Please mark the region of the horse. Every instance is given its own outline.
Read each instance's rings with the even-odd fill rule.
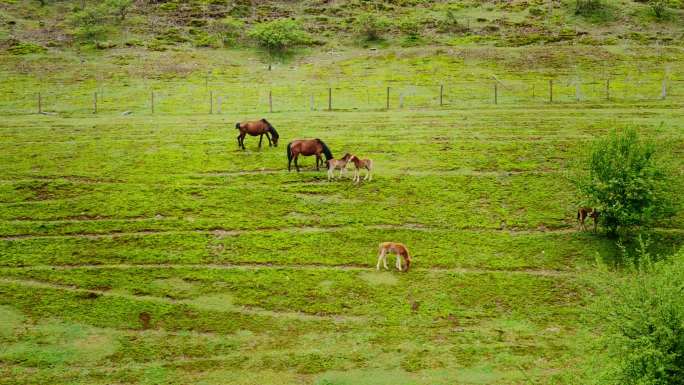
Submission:
[[[404,244],[391,242],[383,242],[379,244],[379,251],[378,260],[376,268],[378,270],[380,270],[381,261],[383,264],[385,269],[389,270],[387,263],[387,258],[386,254],[391,253],[395,253],[397,257],[395,267],[400,271],[408,272],[410,265],[411,261],[411,257],[407,248]],[[401,257],[405,265],[405,270],[402,266]]]
[[[365,180],[372,181],[372,174],[371,174],[373,166],[373,161],[370,159],[361,159],[354,155],[349,160],[354,163],[355,167],[355,171],[353,181],[359,184],[360,180],[360,169],[364,168],[367,170],[366,175],[364,178],[364,182]]]
[[[244,139],[247,134],[254,136],[260,136],[259,148],[261,148],[263,137],[265,134],[269,142],[269,147],[273,145],[273,146],[277,147],[279,135],[275,129],[267,120],[263,118],[257,121],[236,122],[235,128],[239,130],[240,133],[237,138],[239,147],[245,150]],[[268,136],[270,132],[272,138]]]
[[[334,170],[339,167],[340,171],[340,179],[343,173],[346,169],[346,166],[350,159],[353,155],[347,153],[339,160],[335,159],[331,159],[327,161],[328,173],[328,180],[334,179]]]
[[[319,170],[319,161],[322,165],[323,161],[321,157],[322,152],[326,158],[326,162],[333,159],[333,154],[325,143],[317,138],[315,139],[310,139],[296,140],[287,144],[288,171],[291,171],[291,163],[293,159],[297,172],[300,171],[297,160],[299,155],[307,156],[316,155],[316,170]]]
[[[580,229],[584,229],[586,231],[586,227],[585,220],[592,217],[594,225],[594,232],[598,231],[597,230],[597,225],[598,219],[600,212],[594,208],[588,207],[580,207],[577,212],[577,221],[578,219]]]

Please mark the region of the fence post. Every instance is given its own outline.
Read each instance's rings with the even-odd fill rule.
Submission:
[[[535,97],[535,85],[533,82],[532,87],[532,98],[534,101]]]
[[[272,95],[272,90],[269,90],[269,112],[271,113],[273,112]]]
[[[40,92],[38,92],[38,113],[41,114],[42,114],[42,97]]]
[[[610,79],[606,79],[606,90],[605,88],[606,96],[606,100],[609,101],[610,101]]]
[[[498,104],[498,85],[496,81],[494,84],[494,103],[495,105]]]
[[[222,102],[223,98],[222,96],[218,96],[217,101],[217,113],[220,115],[222,112]]]
[[[440,94],[439,99],[440,103],[440,107],[443,106],[443,91],[444,87],[442,83],[440,86]]]
[[[387,87],[386,94],[386,109],[389,110],[390,106],[390,87]]]
[[[552,103],[553,103],[553,79],[550,79],[549,82],[549,102]]]
[[[210,91],[210,114],[213,114],[213,91]]]
[[[98,110],[97,109],[97,92],[94,93],[93,103],[94,111],[94,112],[92,113],[97,114]]]
[[[331,111],[332,111],[332,88],[329,88],[328,91],[328,110]]]
[[[402,109],[403,109],[403,105],[404,97],[403,93],[400,93],[399,96],[399,108]]]
[[[154,91],[151,91],[151,113],[154,114]]]
[[[665,78],[664,77],[662,81],[661,98],[662,100],[666,99],[667,93],[667,79]]]
[[[314,96],[312,93],[310,96],[310,111],[314,111],[315,107],[314,100]]]

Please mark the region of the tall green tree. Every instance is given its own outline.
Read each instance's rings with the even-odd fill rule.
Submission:
[[[269,70],[274,56],[282,54],[293,47],[310,43],[311,39],[309,35],[297,21],[289,19],[277,19],[272,21],[261,23],[254,26],[248,33],[249,37],[255,40],[257,44],[268,52],[269,56]]]

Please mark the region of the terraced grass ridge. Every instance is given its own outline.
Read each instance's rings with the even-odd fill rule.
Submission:
[[[94,51],[56,50],[24,55],[1,55],[0,113],[0,384],[528,384],[589,384],[601,366],[594,360],[602,325],[588,309],[597,293],[590,280],[611,277],[596,268],[596,260],[611,262],[620,250],[600,233],[577,231],[575,213],[582,201],[572,186],[572,171],[595,138],[628,126],[661,144],[680,176],[684,166],[683,55],[678,45],[642,46],[629,45],[536,47],[442,46],[362,48],[341,45],[332,52],[310,48],[268,70],[258,53],[250,49],[198,49],[180,45],[162,52],[138,47]],[[315,171],[312,157],[301,159],[302,173],[288,172],[285,145],[295,138],[322,138],[339,158],[347,151],[375,161],[374,181],[353,185],[350,174],[329,182],[324,171]],[[280,132],[280,146],[257,148],[258,138],[246,137],[244,151],[237,147],[235,121],[266,117]],[[374,270],[379,241],[405,242],[414,256],[410,273]],[[684,242],[684,217],[681,213],[654,229],[652,253],[670,253]],[[332,110],[327,109],[328,89],[333,89]],[[549,80],[553,81],[555,97],[549,101]]]

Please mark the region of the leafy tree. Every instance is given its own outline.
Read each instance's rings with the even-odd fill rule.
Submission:
[[[684,248],[670,260],[653,262],[643,250],[639,264],[631,267],[625,277],[611,281],[611,285],[606,296],[596,304],[596,311],[606,326],[605,339],[608,348],[607,355],[607,370],[600,383],[608,385],[684,385],[684,294]]]
[[[385,17],[376,13],[365,13],[358,15],[354,23],[356,31],[367,40],[370,41],[378,40],[389,28],[390,24],[389,20]]]
[[[672,179],[663,157],[659,156],[661,151],[653,142],[641,140],[634,129],[621,133],[614,133],[607,137],[599,140],[595,143],[587,165],[576,182],[580,191],[587,199],[589,204],[599,209],[600,213],[599,219],[611,237],[617,235],[619,230],[637,226],[650,225],[653,221],[674,215],[674,195],[672,189]]]
[[[650,7],[657,19],[664,19],[667,15],[667,5],[668,5],[666,0],[650,0],[649,3]]]
[[[273,21],[257,24],[249,31],[248,35],[256,41],[259,46],[267,50],[271,60],[274,55],[283,53],[295,46],[302,45],[310,43],[311,39],[307,32],[303,30],[301,26],[297,21],[289,19],[277,19]]]

